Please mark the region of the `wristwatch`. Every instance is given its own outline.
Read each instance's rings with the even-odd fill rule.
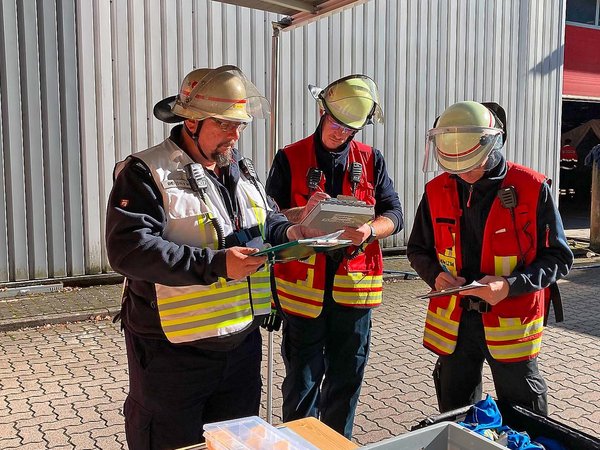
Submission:
[[[371,232],[369,236],[364,242],[365,244],[369,244],[373,242],[377,237],[374,227],[370,224],[369,225]]]

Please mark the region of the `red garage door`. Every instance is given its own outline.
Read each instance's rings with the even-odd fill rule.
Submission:
[[[592,99],[600,101],[600,29],[581,27],[579,26],[567,25],[565,33],[564,72],[563,96],[567,97]]]

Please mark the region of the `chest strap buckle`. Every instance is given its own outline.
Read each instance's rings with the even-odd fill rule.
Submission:
[[[467,311],[475,311],[479,313],[489,313],[492,309],[492,305],[491,305],[483,300],[473,297],[469,296],[465,296],[460,299],[460,306]]]

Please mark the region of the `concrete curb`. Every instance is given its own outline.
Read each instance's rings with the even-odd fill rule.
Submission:
[[[111,308],[109,309],[98,309],[86,311],[80,311],[69,313],[60,313],[43,315],[22,319],[13,320],[9,319],[0,320],[0,332],[9,331],[14,331],[26,328],[33,328],[41,326],[58,324],[72,322],[79,322],[93,319],[99,316],[104,317],[108,316],[112,318],[120,311],[120,308]]]

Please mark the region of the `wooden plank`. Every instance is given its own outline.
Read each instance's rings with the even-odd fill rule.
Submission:
[[[312,444],[323,450],[333,449],[340,450],[349,450],[359,448],[358,446],[317,419],[313,417],[310,417],[284,423],[283,426],[290,429]]]

